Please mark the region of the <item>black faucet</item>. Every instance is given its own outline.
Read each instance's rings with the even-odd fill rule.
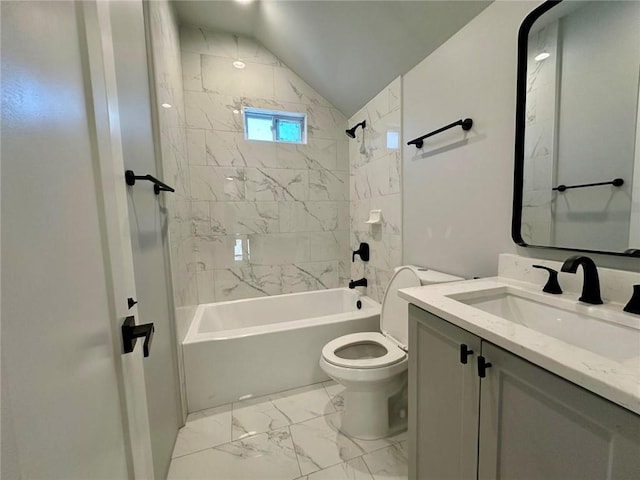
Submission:
[[[356,287],[367,287],[368,281],[367,283],[367,279],[363,277],[362,279],[356,280],[351,280],[348,286],[351,290],[352,289]]]
[[[561,270],[562,272],[573,273],[575,274],[579,265],[582,265],[584,277],[583,284],[582,294],[579,300],[583,302],[596,305],[603,304],[600,292],[599,278],[596,265],[589,257],[576,255],[569,258],[563,263]]]

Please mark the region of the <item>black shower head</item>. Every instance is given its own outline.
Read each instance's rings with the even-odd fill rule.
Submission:
[[[366,120],[363,120],[363,121],[357,124],[353,127],[350,129],[345,130],[346,135],[351,138],[356,138],[355,130],[362,125],[363,129],[366,127]]]

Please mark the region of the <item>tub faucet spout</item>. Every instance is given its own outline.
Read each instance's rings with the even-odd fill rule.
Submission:
[[[356,280],[351,280],[348,285],[350,289],[352,289],[356,287],[367,287],[368,281],[367,283],[367,279],[363,277],[362,279]]]

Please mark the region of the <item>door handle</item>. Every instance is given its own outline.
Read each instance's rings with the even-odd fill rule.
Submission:
[[[473,355],[473,350],[469,349],[467,345],[465,344],[461,344],[460,347],[460,363],[465,364],[469,363],[468,362],[468,356]]]
[[[481,379],[486,377],[486,369],[492,367],[492,364],[486,361],[485,357],[481,356],[479,356],[477,365],[478,371],[478,375]]]
[[[154,331],[154,327],[153,323],[139,325],[135,325],[135,316],[127,316],[122,326],[122,335],[123,339],[124,353],[131,353],[134,349],[138,338],[144,337],[143,350],[144,357],[149,357],[149,351]]]

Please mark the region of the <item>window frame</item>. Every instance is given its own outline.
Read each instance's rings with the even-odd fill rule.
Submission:
[[[307,117],[306,113],[289,112],[268,110],[250,107],[244,107],[243,110],[245,140],[253,141],[271,142],[293,144],[307,144]],[[271,128],[272,136],[272,140],[250,138],[248,122],[249,118],[266,119],[271,119],[272,124]],[[301,127],[301,141],[290,141],[278,139],[278,125],[280,121],[298,123]]]

